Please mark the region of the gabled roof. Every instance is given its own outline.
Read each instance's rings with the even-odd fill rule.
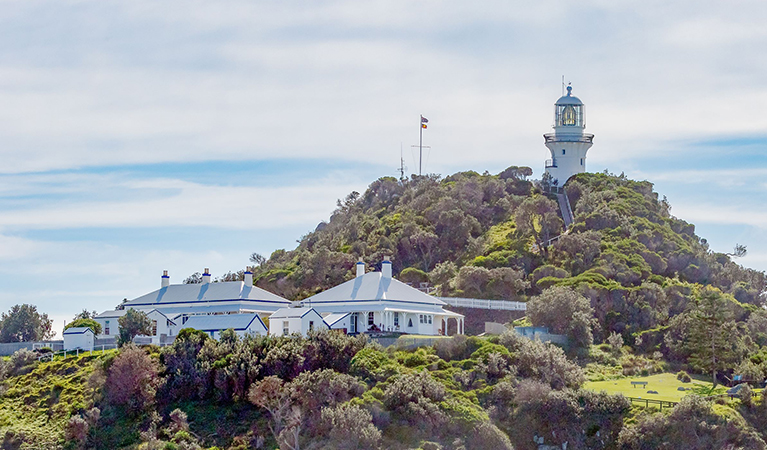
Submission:
[[[327,315],[323,319],[327,325],[331,327],[338,322],[346,317],[350,315],[350,313],[335,313]]]
[[[253,286],[248,286],[242,281],[225,282],[196,284],[176,284],[164,287],[129,301],[124,304],[126,308],[133,306],[148,306],[160,304],[164,305],[178,303],[228,301],[240,300],[270,303],[274,305],[290,305],[289,301],[263,289]]]
[[[246,330],[256,320],[264,330],[268,329],[257,314],[229,314],[225,315],[204,315],[190,316],[181,328],[193,328],[197,330],[208,331],[219,331],[228,329],[241,330]]]
[[[375,301],[391,301],[446,306],[446,303],[433,296],[428,295],[393,278],[383,277],[381,272],[370,272],[303,300],[305,304],[312,304],[346,302]]]
[[[106,311],[96,316],[97,319],[110,318],[120,317],[126,314],[127,313],[127,309],[125,310],[114,310]]]
[[[71,327],[65,330],[64,329],[63,335],[83,334],[89,332],[93,334],[95,334],[91,328],[89,327]]]
[[[314,311],[316,315],[320,315],[310,307],[303,307],[299,308],[283,308],[279,309],[270,315],[270,319],[273,318],[301,318],[312,311]]]

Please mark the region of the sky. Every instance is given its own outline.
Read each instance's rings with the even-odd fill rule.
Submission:
[[[482,1],[170,1],[0,1],[0,312],[18,303],[31,303],[53,318],[56,332],[82,308],[101,312],[159,287],[161,270],[168,270],[174,283],[209,266],[214,276],[246,267],[250,253],[291,247],[332,213],[336,200],[382,176],[396,176],[402,154],[408,173],[416,172],[420,114],[430,119],[424,134],[424,172],[446,175],[462,170],[497,173],[511,165],[528,165],[539,178],[549,154],[541,135],[551,131],[553,104],[562,93],[562,76],[586,106],[586,131],[596,135],[586,163],[588,172],[605,171],[649,181],[671,202],[673,215],[693,223],[714,251],[728,252],[738,243],[748,246],[741,265],[767,271],[767,27],[767,1]]]

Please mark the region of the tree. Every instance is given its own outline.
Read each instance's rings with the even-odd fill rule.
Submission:
[[[202,274],[199,272],[195,272],[185,279],[183,280],[183,284],[201,284],[202,282]]]
[[[558,286],[554,286],[544,291],[540,296],[534,297],[527,303],[527,316],[535,326],[547,326],[552,333],[563,334],[567,335],[575,345],[583,347],[590,345],[593,339],[592,330],[595,320],[593,319],[594,311],[591,306],[590,301],[570,288]]]
[[[740,360],[740,343],[739,334],[733,315],[731,302],[717,289],[708,287],[701,294],[694,310],[690,312],[686,339],[684,344],[690,354],[689,361],[694,367],[711,373],[714,386],[717,382],[716,375],[718,370],[724,370]]]
[[[95,319],[97,315],[97,311],[88,311],[87,309],[83,309],[82,312],[79,313],[74,316],[73,321],[75,321],[79,319]]]
[[[142,349],[132,344],[123,347],[109,369],[105,386],[110,403],[116,406],[121,406],[131,413],[139,413],[154,403],[156,392],[161,383],[158,364]]]
[[[152,335],[152,322],[145,312],[130,308],[126,313],[118,319],[119,329],[118,345],[122,346],[131,342],[135,336],[142,335]]]
[[[255,252],[250,255],[249,259],[251,263],[252,263],[257,267],[262,265],[267,261],[265,257],[258,253]]]
[[[558,214],[558,207],[555,202],[541,195],[536,196],[525,199],[515,212],[515,220],[517,224],[519,232],[526,236],[533,236],[537,245],[545,254],[546,250],[545,246],[550,239],[560,234],[562,230],[563,223]]]
[[[91,318],[78,318],[65,326],[64,330],[71,328],[84,327],[91,328],[92,331],[97,335],[101,334],[102,330],[101,324],[100,324],[95,320]]]
[[[249,392],[248,399],[254,404],[267,410],[270,416],[271,420],[268,424],[271,431],[281,448],[292,450],[299,450],[300,446],[298,438],[302,427],[301,409],[291,401],[291,392],[290,385],[276,376],[268,376],[259,382],[252,385]]]
[[[47,314],[39,314],[36,306],[27,304],[13,306],[8,313],[3,313],[0,319],[0,342],[27,342],[44,340],[52,338],[56,334],[52,330],[52,320],[48,318]]]
[[[732,253],[726,253],[726,255],[733,257],[742,257],[746,256],[747,252],[747,247],[744,245],[739,244],[735,243],[737,244],[735,245]]]

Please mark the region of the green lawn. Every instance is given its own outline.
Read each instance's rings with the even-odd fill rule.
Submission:
[[[689,383],[683,383],[676,379],[676,373],[664,373],[643,377],[632,377],[613,380],[586,382],[583,388],[594,391],[605,391],[612,394],[620,393],[627,397],[633,397],[677,402],[683,397],[692,393],[703,395],[708,395],[724,393],[726,388],[719,386],[711,393],[712,383],[694,379]],[[631,385],[631,381],[645,381],[649,384],[644,387]],[[692,389],[679,392],[679,386]],[[657,391],[659,394],[651,394],[646,391]]]

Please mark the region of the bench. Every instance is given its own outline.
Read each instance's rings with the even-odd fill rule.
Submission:
[[[644,388],[649,383],[645,381],[632,381],[630,382],[632,386],[633,387],[640,386]]]

